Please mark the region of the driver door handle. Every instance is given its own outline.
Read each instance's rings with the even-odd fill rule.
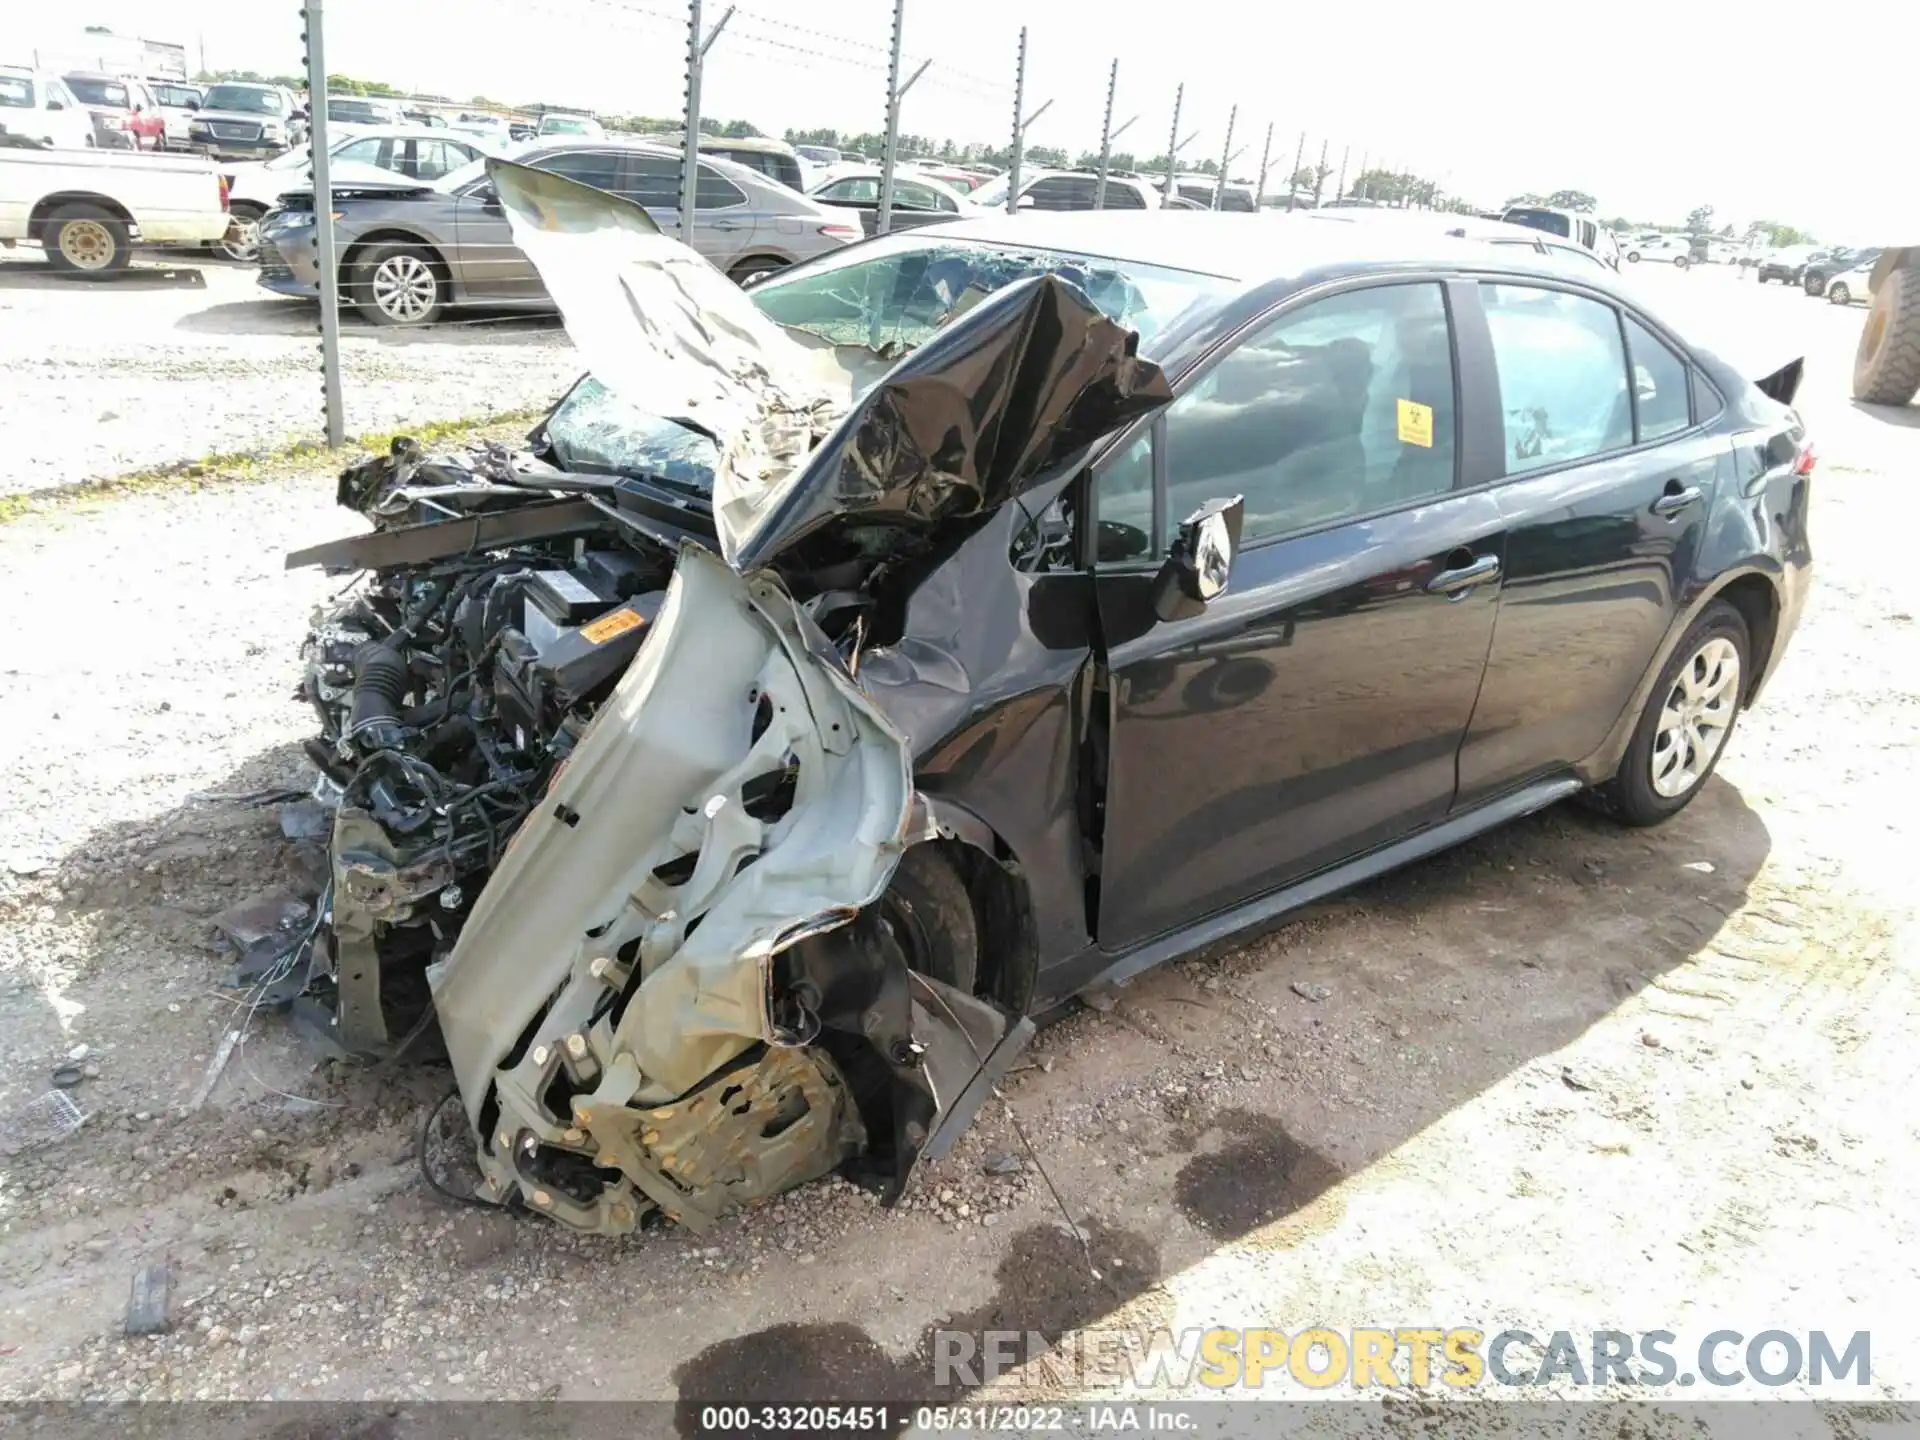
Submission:
[[[710,223],[712,228],[719,231],[732,232],[749,228],[745,223],[727,220],[717,220]]]
[[[1440,571],[1428,581],[1425,588],[1431,594],[1459,595],[1481,584],[1497,578],[1501,570],[1500,558],[1495,555],[1477,555],[1466,564]]]
[[[1653,502],[1651,508],[1654,514],[1667,517],[1675,516],[1702,499],[1702,491],[1696,486],[1682,487],[1678,481],[1670,480],[1661,496]]]

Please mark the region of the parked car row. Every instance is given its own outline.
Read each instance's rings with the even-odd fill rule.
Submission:
[[[1870,275],[1883,247],[1819,247],[1800,245],[1777,249],[1762,257],[1755,266],[1756,278],[1761,284],[1771,280],[1800,288],[1810,297],[1826,297],[1836,304],[1865,303],[1870,299]]]

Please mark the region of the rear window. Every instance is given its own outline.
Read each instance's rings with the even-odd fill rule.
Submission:
[[[1507,211],[1502,218],[1507,222],[1528,227],[1564,238],[1571,238],[1571,222],[1567,216],[1552,210],[1527,207],[1515,207]]]
[[[34,96],[32,83],[24,78],[8,76],[0,76],[0,107],[27,108],[34,108]]]
[[[201,103],[201,96],[199,91],[189,87],[164,84],[155,84],[152,89],[159,105],[180,108],[195,108]]]
[[[119,107],[128,107],[130,102],[126,86],[116,81],[68,76],[67,81],[68,86],[83,104]]]

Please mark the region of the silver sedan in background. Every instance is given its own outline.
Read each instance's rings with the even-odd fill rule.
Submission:
[[[365,180],[334,190],[335,232],[342,296],[374,323],[391,326],[430,323],[454,305],[552,312],[554,306],[534,267],[516,246],[482,160],[431,183]],[[699,161],[692,247],[741,284],[863,238],[859,215],[804,196],[754,170],[718,158]],[[681,154],[665,147],[612,140],[536,145],[514,156],[515,160],[619,195],[643,205],[663,229],[678,234]],[[275,293],[312,298],[320,291],[312,195],[290,192],[260,224],[260,284]]]

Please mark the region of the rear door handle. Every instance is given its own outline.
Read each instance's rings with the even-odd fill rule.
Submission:
[[[1456,595],[1497,578],[1501,570],[1501,562],[1496,555],[1478,555],[1467,564],[1440,571],[1429,580],[1425,588],[1430,593]]]
[[[745,229],[749,227],[741,222],[722,220],[711,222],[713,228],[720,231],[731,232]]]
[[[1700,501],[1703,493],[1697,486],[1681,487],[1678,481],[1669,481],[1663,494],[1654,501],[1651,507],[1654,514],[1666,517],[1674,516]]]

